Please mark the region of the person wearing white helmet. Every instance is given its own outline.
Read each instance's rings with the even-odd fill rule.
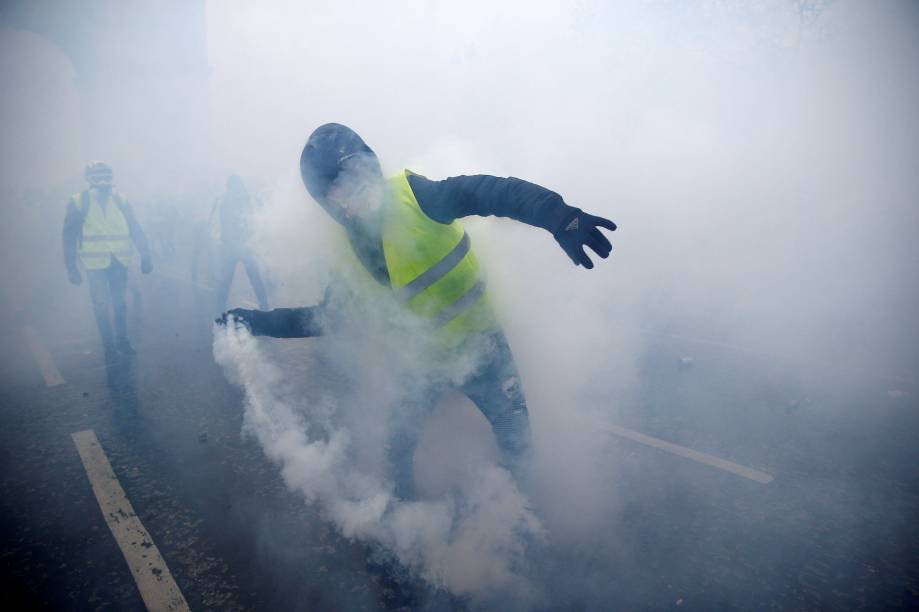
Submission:
[[[114,189],[112,168],[104,162],[95,160],[86,165],[85,176],[90,188],[71,196],[67,205],[62,238],[65,267],[71,284],[82,285],[81,264],[86,273],[95,317],[104,349],[106,363],[113,363],[119,354],[130,357],[136,353],[127,338],[126,293],[129,267],[136,262],[136,252],[140,252],[142,273],[152,272],[152,262],[147,239],[125,197]]]

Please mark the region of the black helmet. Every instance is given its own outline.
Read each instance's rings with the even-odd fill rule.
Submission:
[[[337,176],[344,162],[355,155],[363,154],[375,157],[374,153],[356,132],[343,125],[335,123],[328,123],[317,128],[310,136],[303,149],[300,160],[301,177],[307,190],[317,202],[326,207],[325,197],[330,186]]]

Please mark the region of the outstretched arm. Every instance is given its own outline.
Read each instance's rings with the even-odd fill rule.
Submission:
[[[601,257],[606,258],[612,249],[610,242],[598,228],[602,227],[611,231],[617,228],[612,221],[588,214],[577,208],[567,205],[559,194],[538,185],[516,178],[504,178],[486,175],[458,176],[439,181],[433,181],[419,175],[409,175],[409,182],[423,212],[439,223],[451,223],[454,219],[471,215],[508,217],[547,230],[552,234],[576,265],[592,268],[593,264],[583,248],[588,246]]]
[[[127,221],[130,236],[142,258],[145,259],[150,259],[150,252],[148,240],[137,219],[132,207],[126,200],[121,200],[121,209]]]
[[[67,205],[62,235],[62,244],[65,268],[72,276],[75,272],[79,277],[76,259],[77,251],[77,246],[82,228],[83,220],[72,197]]]
[[[319,306],[293,308],[279,308],[268,311],[251,310],[238,308],[228,311],[215,320],[218,324],[226,325],[232,317],[243,323],[253,335],[280,338],[297,338],[312,337],[321,335],[321,329],[316,320]]]

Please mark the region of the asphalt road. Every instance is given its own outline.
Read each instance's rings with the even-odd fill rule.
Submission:
[[[131,308],[131,334],[139,355],[128,365],[104,368],[88,309],[61,320],[23,309],[4,317],[0,395],[0,569],[5,609],[141,610],[145,608],[129,569],[101,513],[70,433],[94,430],[122,486],[193,610],[282,610],[473,609],[476,603],[416,584],[409,601],[368,565],[366,546],[343,538],[296,494],[290,492],[254,440],[242,434],[242,396],[212,360],[210,318],[212,293],[187,281],[156,274],[144,284],[143,309]],[[774,474],[776,479],[766,486],[611,434],[595,469],[609,471],[609,496],[619,501],[610,508],[608,526],[584,541],[561,542],[543,549],[532,570],[546,588],[546,610],[750,610],[867,610],[919,608],[919,391],[911,383],[852,373],[853,383],[832,389],[768,358],[669,336],[653,336],[642,360],[638,401],[617,425]],[[65,383],[48,387],[22,331],[32,325],[53,359]]]

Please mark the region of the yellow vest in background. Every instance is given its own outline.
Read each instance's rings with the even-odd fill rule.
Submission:
[[[126,267],[136,262],[136,256],[127,221],[119,205],[123,200],[123,196],[112,191],[104,210],[98,202],[96,190],[88,190],[89,204],[84,221],[79,249],[80,259],[87,270],[98,270],[108,268],[113,258]],[[73,196],[75,204],[80,210],[83,193]]]
[[[496,331],[499,326],[486,295],[485,284],[477,258],[470,248],[469,238],[458,221],[442,224],[428,217],[421,209],[408,181],[410,171],[404,170],[390,180],[391,199],[384,211],[382,232],[384,255],[390,277],[392,289],[397,299],[418,315],[431,321],[440,331],[447,344],[456,344],[473,333]]]

